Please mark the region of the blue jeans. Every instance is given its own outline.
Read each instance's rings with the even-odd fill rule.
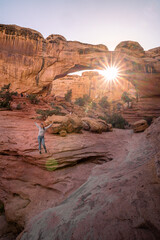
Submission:
[[[41,150],[41,144],[42,144],[46,152],[45,140],[44,142],[44,136],[38,136],[39,150],[40,152]]]

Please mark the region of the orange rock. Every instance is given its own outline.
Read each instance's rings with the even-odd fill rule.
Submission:
[[[133,125],[133,129],[135,133],[139,132],[143,132],[147,127],[148,129],[148,125],[146,120],[138,120],[140,121],[136,121]]]

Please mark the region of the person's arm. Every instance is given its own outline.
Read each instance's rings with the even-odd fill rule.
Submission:
[[[40,127],[35,121],[35,125],[38,127],[36,128],[40,128]]]
[[[44,128],[46,129],[50,128],[53,124],[53,121],[51,124]]]

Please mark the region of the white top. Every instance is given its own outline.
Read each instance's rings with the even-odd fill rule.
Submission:
[[[53,123],[52,123],[46,127],[43,128],[41,127],[35,122],[35,124],[39,129],[38,137],[39,136],[44,136],[45,131],[53,125]]]

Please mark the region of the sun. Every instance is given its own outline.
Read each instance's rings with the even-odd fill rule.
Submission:
[[[109,65],[105,70],[101,70],[101,75],[103,75],[106,81],[113,81],[117,79],[118,77],[118,72],[119,72],[117,67],[112,67],[114,66],[109,67]]]

